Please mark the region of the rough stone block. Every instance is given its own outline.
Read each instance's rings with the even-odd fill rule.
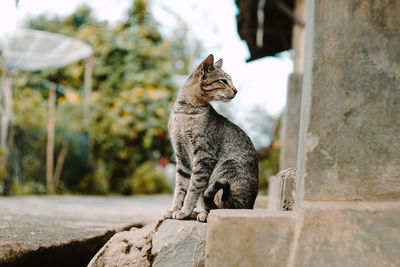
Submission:
[[[133,228],[129,231],[120,232],[113,236],[97,253],[93,258],[88,265],[88,267],[108,267],[131,266],[142,266],[144,267],[151,266],[152,259],[148,253],[151,249],[151,240],[155,225],[150,225],[141,229]]]
[[[147,226],[141,229],[133,228],[129,231],[119,233],[113,236],[91,261],[88,267],[110,267],[129,266],[136,267],[149,266],[172,267],[178,266],[187,267],[199,266],[200,267],[205,265],[205,246],[206,230],[207,224],[194,221],[165,220],[155,224]]]
[[[154,256],[153,266],[168,267],[174,267],[178,266],[182,267],[203,266],[205,265],[205,246],[206,230],[207,224],[193,221],[166,220],[160,226],[154,236],[152,242],[152,248],[151,252]]]
[[[206,266],[214,267],[233,266],[286,266],[292,241],[294,237],[295,219],[293,212],[285,212],[262,210],[212,210],[208,218],[206,244]]]
[[[282,171],[277,174],[278,177],[280,177],[282,186],[281,185],[280,201],[279,210],[289,211],[293,209],[295,202],[296,179],[296,168],[289,168],[287,169]]]
[[[269,181],[268,194],[268,210],[273,211],[287,211],[292,210],[295,202],[296,180],[296,168],[289,168],[284,170],[283,170],[276,175],[270,177]]]
[[[400,244],[400,203],[380,202],[371,203],[322,202],[312,203],[304,202],[304,217],[297,245],[296,254],[293,266],[336,266],[340,267],[369,266],[400,266],[400,256],[399,252]]]

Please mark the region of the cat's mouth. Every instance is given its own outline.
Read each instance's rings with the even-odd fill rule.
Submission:
[[[235,97],[233,96],[229,97],[225,97],[221,98],[221,101],[227,103],[225,102],[229,102]]]

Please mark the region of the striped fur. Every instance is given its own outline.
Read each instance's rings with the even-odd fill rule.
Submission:
[[[168,127],[176,157],[176,183],[171,211],[167,211],[166,218],[185,219],[190,218],[196,206],[204,214],[197,219],[204,221],[209,210],[219,207],[226,208],[244,208],[249,209],[253,208],[258,189],[258,166],[254,147],[248,136],[237,126],[215,111],[209,103],[211,101],[220,101],[227,102],[235,96],[237,91],[233,85],[230,76],[222,70],[222,59],[214,63],[213,55],[209,55],[200,65],[188,79],[180,91],[176,102],[170,116]],[[222,199],[216,192],[223,189]]]

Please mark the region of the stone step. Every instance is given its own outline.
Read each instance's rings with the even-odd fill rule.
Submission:
[[[364,202],[352,201],[318,202],[306,201],[301,211],[273,211],[265,209],[245,210],[212,210],[206,224],[193,221],[168,220],[144,228],[118,233],[100,250],[90,263],[89,267],[112,266],[160,266],[164,267],[175,266],[219,266],[350,266],[400,266],[400,258],[397,251],[400,246],[400,202]]]
[[[216,266],[220,267],[239,266],[286,266],[289,258],[291,245],[294,239],[296,220],[294,212],[286,211],[252,210],[212,210],[208,218],[207,226],[206,249],[206,266]]]
[[[304,201],[301,211],[237,210],[213,210],[208,217],[206,244],[206,266],[339,266],[400,266],[400,257],[398,251],[400,244],[400,202],[323,201]]]

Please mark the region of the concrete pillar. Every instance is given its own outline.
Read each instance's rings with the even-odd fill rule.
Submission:
[[[400,247],[400,155],[400,44],[400,2],[396,0],[362,1],[308,0],[308,8],[304,78],[303,85],[297,172],[296,210],[298,217],[292,251],[289,258],[288,266],[400,266],[400,257],[396,248]]]
[[[372,201],[391,200],[400,200],[400,15],[400,2],[395,0],[375,1],[327,1],[311,1],[307,13],[311,13],[307,20],[308,26],[306,50],[306,63],[304,77],[298,161],[298,196],[307,200],[368,200]]]
[[[283,113],[282,120],[282,128],[281,135],[282,145],[280,153],[280,170],[282,170],[293,167],[296,167],[297,161],[298,140],[299,136],[300,115],[301,103],[302,92],[301,88],[302,84],[302,73],[292,73],[289,77],[287,95],[286,107]]]
[[[282,144],[280,158],[280,170],[282,170],[296,166],[297,160],[298,138],[300,117],[300,113],[302,90],[301,91],[302,83],[302,75],[304,67],[304,56],[305,34],[305,29],[304,25],[294,22],[292,34],[292,46],[294,54],[293,62],[294,64],[294,72],[289,77],[288,83],[286,107],[283,113],[282,120],[282,127],[281,136]],[[306,0],[295,0],[295,7],[294,11],[297,16],[306,21]]]

